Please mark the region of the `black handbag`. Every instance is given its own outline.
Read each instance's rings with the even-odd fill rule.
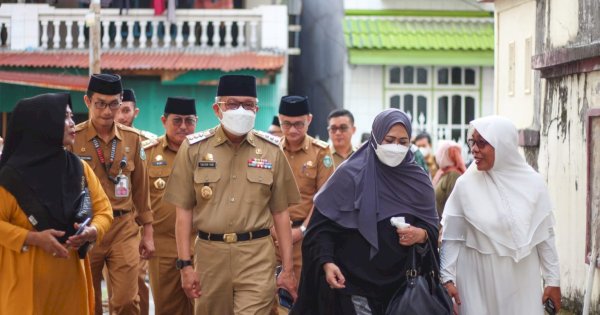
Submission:
[[[409,253],[409,260],[410,264],[406,271],[406,280],[398,290],[393,295],[387,307],[385,315],[410,315],[414,314],[441,315],[451,315],[453,311],[453,303],[451,298],[442,284],[439,278],[439,265],[435,256],[434,250],[429,240],[427,254],[431,255],[433,265],[429,268],[420,268],[424,265],[417,266],[416,260],[417,250],[415,245],[411,246]]]
[[[84,222],[87,218],[91,218],[93,214],[92,211],[92,204],[90,194],[85,176],[83,176],[82,181],[82,190],[80,194],[76,200],[74,204],[77,209],[74,220],[75,222],[80,223]],[[78,255],[80,259],[84,259],[91,248],[91,242],[85,242],[78,250]]]

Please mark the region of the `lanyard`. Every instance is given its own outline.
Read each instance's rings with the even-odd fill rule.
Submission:
[[[110,175],[109,171],[113,164],[116,152],[117,139],[113,138],[111,145],[110,159],[108,164],[106,161],[101,147],[99,141],[97,137],[94,137],[92,140],[93,143],[100,162],[103,166],[106,173],[109,179],[110,180],[116,184],[116,179],[111,176]]]

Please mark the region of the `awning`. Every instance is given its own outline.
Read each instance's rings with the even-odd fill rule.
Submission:
[[[89,76],[82,76],[62,74],[38,73],[14,71],[0,71],[0,82],[5,83],[32,86],[64,90],[81,91],[87,91]]]
[[[493,65],[494,59],[494,23],[493,18],[478,17],[402,16],[346,16],[343,23],[345,39],[349,54],[350,64],[391,65],[403,64],[420,65],[479,65],[486,66]]]

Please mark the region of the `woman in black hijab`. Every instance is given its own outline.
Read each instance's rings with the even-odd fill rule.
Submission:
[[[64,150],[64,145],[73,144],[75,131],[71,108],[70,95],[61,93],[45,94],[22,100],[16,105],[9,124],[4,148],[0,161],[0,280],[0,314],[91,314],[93,310],[93,292],[88,258],[80,259],[77,251],[84,243],[97,241],[110,226],[112,219],[110,204],[92,170],[75,155]],[[87,185],[92,207],[92,223],[82,229],[81,235],[74,235],[85,217],[81,217],[82,192]]]
[[[371,136],[367,142],[340,166],[315,197],[315,207],[303,244],[303,267],[298,299],[290,314],[322,315],[383,314],[393,294],[405,280],[409,248],[414,244],[425,257],[421,263],[431,265],[429,252],[437,255],[437,241],[427,242],[428,238],[438,240],[438,220],[435,204],[434,190],[427,174],[415,163],[413,153],[409,150],[411,129],[410,119],[401,110],[391,109],[378,114],[373,123]],[[410,227],[398,229],[390,224],[390,218],[402,215]]]

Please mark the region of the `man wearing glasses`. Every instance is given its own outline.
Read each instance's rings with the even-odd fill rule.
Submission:
[[[291,232],[289,215],[287,209],[290,204],[298,203],[300,198],[291,170],[283,153],[278,146],[278,138],[269,134],[253,130],[257,107],[256,80],[253,76],[239,75],[225,75],[220,78],[215,102],[212,107],[220,122],[217,127],[187,136],[178,151],[163,199],[176,207],[176,239],[178,254],[176,266],[180,270],[183,288],[188,297],[195,299],[195,314],[229,314],[244,315],[267,314],[271,307],[276,286],[284,288],[296,296],[296,280],[293,269]],[[275,248],[269,230],[274,224],[283,258],[283,271],[275,281]],[[190,233],[197,235],[194,247],[193,262],[190,241]]]
[[[301,250],[302,244],[302,239],[309,221],[313,206],[313,198],[315,194],[333,173],[334,169],[334,163],[327,143],[313,138],[307,134],[308,128],[312,119],[309,109],[308,97],[299,96],[283,96],[280,102],[279,118],[283,136],[280,144],[291,166],[295,180],[301,195],[301,203],[288,208],[291,220],[294,264],[294,271],[299,281],[302,262]]]
[[[176,155],[181,145],[188,135],[194,133],[197,122],[195,99],[180,97],[168,97],[161,120],[165,130],[165,134],[156,139],[149,139],[143,142],[147,158],[146,163],[149,176],[150,197],[154,220],[153,224],[155,245],[156,249],[154,256],[149,260],[150,282],[152,289],[156,314],[170,314],[193,315],[193,300],[188,298],[182,288],[180,274],[176,268],[177,252],[175,233],[176,209],[172,204],[161,201],[169,178]],[[191,234],[190,241],[194,238],[195,234]]]
[[[356,150],[351,141],[356,129],[354,125],[354,118],[352,113],[345,109],[336,109],[329,114],[328,119],[328,128],[329,136],[331,140],[333,149],[332,150],[332,154],[336,168],[345,160],[351,156]]]
[[[113,210],[114,222],[102,241],[96,244],[90,252],[90,258],[95,294],[95,315],[102,315],[101,290],[102,269],[106,264],[108,272],[108,281],[111,285],[112,293],[109,303],[113,314],[139,314],[140,310],[138,294],[138,267],[140,258],[145,259],[151,258],[154,252],[152,217],[148,193],[148,179],[145,164],[145,153],[141,145],[139,133],[133,129],[114,122],[114,118],[122,102],[122,86],[120,76],[111,74],[93,74],[90,79],[84,101],[89,111],[90,119],[76,126],[75,144],[67,148],[91,166],[110,200]],[[138,237],[138,226],[136,222],[143,226],[141,242]]]

